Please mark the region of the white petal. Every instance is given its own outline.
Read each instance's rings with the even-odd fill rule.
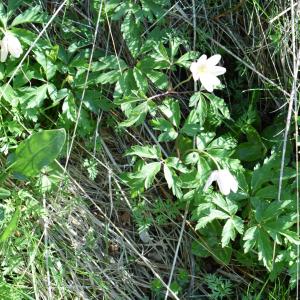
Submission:
[[[5,37],[4,37],[2,41],[1,42],[1,49],[0,58],[1,62],[5,62],[7,58],[8,54],[8,49]]]
[[[223,195],[228,195],[230,192],[230,180],[227,179],[230,179],[226,176],[223,176],[222,173],[219,173],[217,178],[217,182],[220,190]]]
[[[211,185],[214,181],[216,181],[218,175],[218,171],[213,171],[208,178],[206,183],[204,187],[204,191],[208,191],[207,190]]]
[[[202,55],[201,56],[197,61],[198,64],[202,64],[207,61],[207,56],[204,54]]]
[[[211,69],[211,73],[215,75],[213,76],[217,76],[222,75],[226,72],[226,68],[218,66],[213,66]]]
[[[213,74],[205,73],[207,74],[200,74],[200,80],[205,89],[209,92],[212,92],[215,86],[219,85],[220,84],[220,80],[215,76],[211,75]]]
[[[19,39],[14,36],[10,34],[8,36],[8,49],[10,53],[13,57],[19,58],[22,53],[22,47],[20,43]]]
[[[216,66],[214,65],[218,64],[221,59],[221,55],[217,54],[215,55],[214,55],[207,59],[207,63],[211,66]]]
[[[238,183],[234,176],[233,177],[230,173],[230,183],[231,181],[230,186],[232,192],[236,193],[238,189]]]
[[[193,62],[190,67],[190,72],[191,70],[192,74],[194,81],[195,81],[199,80],[200,76],[199,77],[198,66],[199,66],[197,62]]]

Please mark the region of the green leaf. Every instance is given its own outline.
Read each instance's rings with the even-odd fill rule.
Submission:
[[[73,122],[75,122],[77,117],[77,107],[75,101],[75,99],[73,93],[69,92],[67,97],[66,97],[62,106],[62,111],[65,115],[67,119]]]
[[[154,0],[141,0],[142,6],[142,10],[144,15],[152,22],[154,21],[154,17],[155,15],[156,19],[160,19],[163,15],[165,12],[165,8],[163,7],[167,4],[168,6],[168,1],[158,1],[158,2]]]
[[[120,76],[119,80],[116,85],[114,96],[115,99],[121,97],[123,93],[124,96],[132,95],[132,91],[137,91],[138,89],[136,85],[135,79],[133,74],[133,70],[131,69],[130,69],[126,71]]]
[[[0,243],[2,243],[6,241],[13,233],[17,227],[18,223],[21,213],[21,199],[18,198],[17,201],[15,210],[12,217],[10,221],[0,236]]]
[[[162,131],[163,133],[159,135],[158,140],[160,142],[166,142],[174,140],[177,138],[178,134],[170,122],[162,118],[158,118],[160,119],[155,119],[151,121],[151,123],[154,129]]]
[[[263,261],[263,263],[268,270],[271,271],[272,267],[273,249],[273,245],[270,239],[268,234],[262,229],[259,229],[257,233],[257,239],[258,255],[258,259]]]
[[[161,72],[155,70],[151,70],[146,73],[147,76],[154,85],[156,87],[163,90],[167,88],[169,84],[169,83],[167,75]]]
[[[207,116],[207,105],[206,101],[201,92],[195,92],[190,99],[189,106],[191,107],[195,107],[195,110],[198,116],[198,121],[202,127],[202,125],[203,125]]]
[[[202,132],[197,135],[196,140],[197,149],[202,151],[203,150],[207,148],[208,144],[212,141],[215,136],[215,133],[213,132]]]
[[[272,152],[271,156],[265,159],[263,165],[261,166],[256,166],[256,167],[253,173],[251,181],[251,185],[253,192],[254,192],[258,189],[266,182],[271,181],[269,180],[275,176],[275,170],[278,170],[280,167],[281,158],[280,153]]]
[[[279,233],[284,236],[285,236],[288,241],[294,245],[295,245],[299,246],[300,244],[300,240],[298,234],[296,232],[288,230],[283,230],[285,231],[280,231]]]
[[[168,185],[169,189],[171,189],[173,187],[174,183],[172,171],[170,169],[165,163],[164,165],[164,175]]]
[[[233,216],[232,219],[234,226],[237,232],[240,232],[238,233],[243,234],[244,230],[244,226],[243,221],[240,217],[236,216]]]
[[[28,109],[33,108],[41,107],[43,103],[43,101],[47,98],[48,84],[45,84],[39,87],[31,87],[33,88],[28,87],[20,89],[20,94],[22,101],[21,103]]]
[[[222,195],[221,195],[218,193],[214,193],[213,195],[212,202],[218,206],[220,208],[225,211],[230,215],[233,216],[237,211],[238,210],[238,206],[233,202],[229,199],[228,198],[225,200]]]
[[[11,27],[26,23],[44,23],[46,20],[46,15],[44,14],[41,6],[37,5],[38,6],[32,7],[30,8],[18,15],[12,22],[10,26]]]
[[[136,155],[142,158],[147,158],[158,159],[161,157],[161,153],[158,147],[156,146],[143,146],[135,145],[137,146],[132,146],[130,150],[126,152],[125,156],[132,155]]]
[[[168,157],[165,162],[170,167],[182,173],[188,173],[189,171],[189,170],[182,162],[179,158],[175,157]]]
[[[5,199],[11,196],[11,192],[9,190],[2,188],[0,188],[0,199]]]
[[[159,162],[154,162],[144,165],[134,176],[135,178],[144,180],[144,185],[146,189],[150,188],[153,182],[156,175],[160,170],[161,167],[161,163]]]
[[[170,65],[171,64],[168,52],[166,48],[164,47],[163,43],[159,43],[159,45],[156,45],[154,48],[156,52],[153,56],[155,60],[155,61],[160,62],[164,62],[166,63],[166,67]]]
[[[164,101],[163,104],[159,106],[159,108],[162,112],[173,125],[178,128],[180,124],[181,114],[180,110],[180,106],[177,100],[172,99],[168,99]]]
[[[237,144],[237,141],[231,136],[227,134],[222,136],[221,136],[212,141],[207,148],[210,149],[220,149],[231,150],[235,148]]]
[[[227,214],[219,210],[215,209],[210,209],[208,215],[200,218],[198,221],[197,226],[196,224],[195,230],[200,230],[198,229],[203,228],[209,223],[216,219],[227,219],[231,217]]]
[[[224,265],[228,265],[230,262],[231,257],[232,253],[232,247],[229,245],[224,248],[220,247],[222,246],[217,245],[217,246],[213,248],[213,253],[212,257],[219,263],[223,264]]]
[[[255,197],[267,199],[274,199],[276,196],[278,192],[278,187],[273,185],[268,185],[260,189],[255,193]]]
[[[42,67],[45,73],[47,81],[48,80],[50,80],[55,74],[57,70],[57,65],[52,62],[43,52],[35,50],[34,52],[34,56],[36,60]]]
[[[0,95],[1,97],[1,94],[5,101],[6,101],[13,107],[17,107],[17,106],[19,103],[19,98],[17,94],[13,88],[12,89],[11,85],[4,84],[4,85],[0,87]]]
[[[194,165],[199,161],[200,157],[200,156],[199,152],[193,152],[195,151],[188,153],[184,158],[184,163],[188,165],[190,164]]]
[[[176,64],[184,67],[189,68],[192,62],[192,61],[196,60],[199,56],[199,52],[194,51],[190,51],[188,52],[187,52],[178,59],[175,63]]]
[[[120,71],[117,69],[118,70],[113,70],[103,73],[95,72],[90,74],[87,83],[88,85],[103,84],[101,85],[108,84],[112,84],[118,81],[121,75]],[[85,86],[86,77],[86,73],[83,73],[78,76],[77,75],[75,83],[80,85],[81,87]]]
[[[232,219],[230,217],[226,222],[223,228],[222,234],[222,238],[221,243],[222,241],[222,246],[223,248],[227,246],[230,242],[230,240],[234,241],[236,236],[236,233],[234,223]]]
[[[220,98],[213,94],[203,93],[202,93],[206,98],[210,100],[210,103],[215,113],[216,113],[222,116],[226,119],[230,119],[230,115],[229,110],[225,102],[222,98]]]
[[[99,58],[98,61],[92,63],[91,67],[91,71],[93,72],[97,72],[107,70],[112,70],[110,69],[117,70],[122,70],[122,71],[127,68],[127,64],[122,59],[118,57],[113,55],[109,55],[109,56]]]
[[[142,92],[146,94],[148,90],[148,84],[147,79],[139,69],[135,67],[133,71],[133,73],[137,86]]]
[[[256,143],[250,142],[245,142],[238,145],[237,148],[235,152],[235,157],[243,161],[255,161],[263,157],[265,153],[264,152],[265,148],[259,143],[255,142]]]
[[[0,3],[0,22],[2,23],[3,27],[6,27],[7,23],[7,16],[5,8],[3,4],[4,3]]]
[[[96,114],[98,114],[100,110],[101,109],[105,111],[108,111],[113,107],[113,103],[100,92],[102,91],[96,90],[86,90],[84,94],[83,103],[87,109]],[[81,92],[76,94],[77,99],[81,99],[83,91],[79,91]]]
[[[266,209],[264,209],[261,215],[261,219],[265,221],[269,219],[272,219],[281,214],[282,214],[287,207],[292,204],[292,200],[288,200],[284,201],[274,201],[270,204],[268,205]]]
[[[60,153],[65,142],[66,137],[66,133],[64,129],[56,129],[54,130],[46,130],[35,133],[28,138],[24,141],[19,144],[14,154],[13,159],[9,168],[14,174],[20,174],[26,177],[31,177],[36,175],[40,172],[42,168],[50,164],[57,158]]]
[[[132,109],[128,117],[128,119],[120,123],[119,126],[124,127],[128,127],[134,125],[139,125],[144,122],[145,119],[149,109],[150,109],[147,102],[144,102]]]
[[[14,12],[15,10],[21,6],[24,1],[25,0],[8,0],[8,5],[7,12],[9,15],[10,17]]]
[[[138,55],[140,51],[142,42],[141,40],[142,28],[140,23],[136,19],[133,14],[128,13],[124,19],[124,20],[121,26],[121,30],[123,34],[123,36],[126,42],[127,46],[131,53],[135,59]]]
[[[254,227],[250,227],[245,233],[243,239],[245,241],[244,246],[244,252],[246,253],[253,249],[256,243],[258,232],[258,227],[256,226],[252,226]]]

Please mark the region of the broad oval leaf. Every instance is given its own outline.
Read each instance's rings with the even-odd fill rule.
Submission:
[[[30,177],[36,175],[40,172],[42,168],[50,164],[57,158],[60,153],[65,142],[66,137],[66,133],[64,129],[57,129],[53,130],[47,130],[41,131],[32,135],[18,146],[15,153],[12,158],[10,169],[16,177]]]

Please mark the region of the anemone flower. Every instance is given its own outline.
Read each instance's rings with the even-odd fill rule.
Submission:
[[[204,190],[205,192],[209,187],[216,180],[221,193],[224,195],[229,195],[231,191],[235,193],[237,192],[238,188],[238,183],[234,176],[227,170],[214,170],[210,175],[205,185]]]
[[[5,62],[9,53],[12,57],[19,58],[23,51],[22,48],[21,44],[18,38],[8,31],[6,31],[3,38],[0,42],[1,51],[0,54],[0,58],[1,62]]]
[[[221,58],[221,55],[217,54],[216,54],[207,59],[207,55],[203,55],[196,61],[198,62],[193,62],[190,67],[194,81],[200,80],[203,86],[208,92],[212,92],[215,87],[219,85],[220,85],[221,81],[216,77],[223,74],[226,72],[226,68],[218,66],[216,66],[219,62]]]

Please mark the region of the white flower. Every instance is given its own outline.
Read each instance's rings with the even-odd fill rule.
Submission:
[[[16,37],[11,33],[7,31],[6,31],[3,38],[0,42],[1,51],[0,56],[0,58],[1,62],[5,62],[9,53],[10,53],[12,57],[19,58],[23,51],[22,48],[21,44],[18,38]]]
[[[232,191],[232,192],[236,193],[238,189],[238,183],[234,176],[227,170],[216,170],[211,173],[205,185],[204,190],[205,192],[214,181],[217,181],[220,191],[222,194],[227,195]]]
[[[212,92],[215,86],[218,86],[222,82],[216,77],[223,74],[226,72],[226,68],[218,66],[216,66],[219,62],[221,58],[221,55],[217,54],[216,54],[207,59],[207,55],[202,55],[198,60],[197,62],[193,62],[190,67],[190,71],[192,72],[193,78],[195,81],[200,80],[203,86],[207,91]]]

